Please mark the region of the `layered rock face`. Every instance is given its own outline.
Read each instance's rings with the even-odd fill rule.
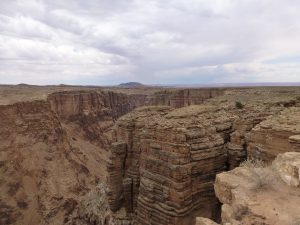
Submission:
[[[217,196],[222,203],[222,220],[223,224],[234,225],[248,225],[252,224],[263,225],[288,225],[300,223],[299,213],[300,191],[300,180],[299,176],[300,168],[300,153],[292,152],[288,152],[283,154],[279,154],[275,160],[271,165],[265,166],[261,165],[254,161],[249,161],[241,167],[238,167],[231,171],[222,173],[217,175],[215,185],[215,191]],[[206,225],[213,224],[211,221],[199,218],[199,224]]]
[[[50,101],[51,107],[61,118],[72,120],[76,119],[76,116],[81,115],[87,115],[91,114],[101,116],[108,116],[115,119],[127,113],[137,107],[144,105],[145,96],[134,95],[130,96],[121,93],[117,93],[110,91],[67,91],[63,92],[57,92],[52,94],[48,96],[48,100]]]
[[[162,91],[158,91],[153,94],[132,94],[128,95],[123,93],[119,93],[111,91],[100,91],[102,90],[94,91],[70,91],[56,92],[48,96],[48,100],[51,104],[51,108],[63,119],[74,120],[79,115],[97,114],[101,113],[101,116],[109,116],[115,119],[131,111],[135,108],[145,105],[162,105],[169,106],[173,108],[177,108],[192,105],[202,104],[204,100],[224,94],[224,90],[217,88],[209,88],[205,89],[171,89]]]
[[[96,89],[90,90],[68,91],[53,93],[44,100],[0,106],[0,178],[0,212],[1,224],[69,224],[75,225],[114,224],[125,225],[133,223],[140,224],[194,224],[196,216],[218,217],[219,204],[214,194],[213,185],[216,173],[234,168],[247,158],[247,147],[251,156],[261,159],[261,154],[252,154],[253,146],[262,146],[269,153],[275,155],[285,148],[294,151],[299,150],[298,112],[294,91],[287,101],[283,91],[271,100],[261,101],[261,90],[230,90],[225,93],[220,89],[203,89],[169,90],[154,94],[126,94]],[[283,137],[285,141],[278,152],[275,145],[265,144],[264,140],[269,138],[267,129],[263,127],[264,121],[268,117],[280,122],[272,122],[271,132],[277,133],[274,137],[279,143]],[[114,129],[112,128],[118,118],[139,106],[156,104],[166,106],[149,106],[137,109],[118,120]],[[108,187],[107,196],[104,196],[105,187],[97,185],[102,182],[106,182]],[[237,100],[242,101],[244,108],[238,109],[234,106]],[[281,120],[277,114],[287,107],[281,114],[290,119]],[[283,125],[290,128],[279,129],[272,123]],[[202,218],[198,223],[202,224],[208,221]],[[202,104],[197,106],[180,107],[192,104]],[[289,171],[295,171],[293,167],[287,167]],[[273,146],[277,152],[272,153]]]
[[[292,107],[298,103],[292,96],[286,100],[281,96],[265,101],[259,94],[255,92],[256,100],[244,96],[232,97],[227,93],[199,106],[184,107],[176,110],[172,109],[181,106],[174,103],[171,108],[165,107],[146,107],[135,111],[118,120],[115,130],[117,142],[112,146],[108,168],[108,184],[109,190],[108,195],[110,208],[114,211],[124,207],[129,215],[136,211],[138,224],[193,224],[196,215],[207,215],[215,218],[216,204],[211,186],[215,174],[221,171],[234,168],[247,158],[248,141],[254,127],[259,126],[267,118],[275,117],[280,112],[298,110]],[[241,110],[235,107],[236,98],[244,98],[244,106]],[[290,143],[298,143],[297,131],[293,136],[289,136]],[[209,213],[200,210],[206,208]],[[169,105],[162,100],[163,104]]]
[[[206,99],[213,98],[224,94],[224,89],[218,88],[204,88],[200,89],[190,89],[172,90],[172,89],[160,91],[157,92],[152,95],[148,96],[147,99],[146,104],[149,105],[163,105],[170,106],[174,108],[184,107],[185,106],[202,104]]]
[[[140,102],[141,98],[134,99],[124,94],[108,92],[82,91],[70,91],[51,94],[46,101],[37,101],[0,106],[0,142],[1,162],[0,166],[1,182],[1,208],[0,212],[1,224],[61,224],[74,223],[77,219],[72,214],[78,210],[79,204],[88,192],[101,180],[105,180],[106,172],[107,151],[106,146],[110,146],[110,131],[115,119],[133,109]],[[87,220],[93,224],[93,216]]]
[[[143,104],[144,104],[145,96],[141,95],[133,95],[129,96],[125,94],[106,91],[69,91],[65,92],[60,92],[54,93],[48,96],[48,100],[51,105],[51,109],[56,112],[62,122],[64,127],[70,136],[74,136],[75,140],[74,145],[81,146],[85,146],[94,145],[94,148],[98,148],[98,151],[103,152],[107,151],[110,145],[111,135],[111,128],[117,118],[131,111],[135,108]]]
[[[100,218],[105,217],[104,212],[97,216],[91,214],[82,209],[82,203],[88,198],[90,191],[101,180],[105,180],[106,174],[106,163],[108,159],[108,147],[111,143],[112,135],[111,128],[117,118],[144,104],[146,100],[146,95],[138,94],[129,95],[107,91],[81,90],[77,91],[64,91],[51,94],[44,100],[0,106],[0,132],[1,140],[0,144],[1,158],[0,164],[1,182],[1,211],[1,223],[8,224],[80,224],[80,221],[87,221],[91,224],[103,222]],[[131,180],[124,181],[125,191],[131,192]],[[137,203],[137,198],[128,198],[126,204],[131,205],[132,199]],[[123,224],[129,223],[126,219],[120,217],[119,221]]]
[[[270,107],[263,105],[254,105],[256,106],[244,107],[246,109],[238,110],[231,112],[239,117],[235,120],[233,126],[233,131],[230,135],[230,139],[227,145],[228,159],[229,170],[233,169],[246,159],[248,155],[247,152],[247,148],[249,148],[249,142],[248,138],[251,133],[253,128],[260,123],[270,116],[275,115],[284,109],[280,107]]]
[[[212,218],[217,206],[213,191],[213,183],[215,174],[226,169],[227,156],[224,141],[232,129],[233,117],[219,107],[204,106],[192,106],[173,110],[167,107],[147,107],[141,108],[123,117],[117,122],[115,132],[117,142],[113,144],[108,167],[108,194],[110,209],[115,211],[124,206],[128,213],[135,211],[137,215],[136,220],[138,224],[193,224],[196,215],[206,215]]]
[[[81,159],[75,153],[55,113],[51,112],[50,104],[44,101],[35,101],[33,102],[21,103],[5,106],[0,106],[0,134],[1,138],[0,145],[1,158],[0,167],[0,192],[1,199],[0,220],[0,224],[62,224],[68,222],[69,216],[77,206],[79,197],[85,194],[90,186],[94,186],[98,179],[96,173],[100,171],[90,171],[90,167]]]
[[[299,107],[291,107],[281,112],[277,115],[271,116],[262,122],[253,129],[250,134],[248,140],[248,149],[247,147],[248,157],[262,160],[269,161],[273,160],[278,154],[283,153],[289,151],[295,151],[300,152],[300,109]]]

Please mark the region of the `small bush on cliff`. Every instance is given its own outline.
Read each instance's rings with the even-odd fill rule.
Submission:
[[[261,160],[253,159],[248,159],[244,161],[240,164],[241,167],[254,168],[263,168],[267,166],[265,162]]]
[[[274,171],[273,165],[264,161],[256,159],[247,159],[247,160],[241,163],[240,166],[248,168],[252,173],[252,179],[256,181],[256,185],[255,189],[270,187],[276,182],[277,182],[278,178]]]
[[[241,102],[237,101],[235,103],[235,107],[238,109],[243,109],[244,107],[244,106]]]

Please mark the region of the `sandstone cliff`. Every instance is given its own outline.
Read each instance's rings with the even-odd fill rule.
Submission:
[[[127,113],[137,107],[144,105],[145,96],[141,95],[128,95],[120,93],[116,93],[111,91],[66,91],[64,92],[57,92],[49,95],[48,98],[52,108],[61,118],[71,120],[75,120],[76,116],[83,115],[105,116],[115,119]]]
[[[291,107],[275,115],[269,117],[265,120],[256,126],[250,133],[248,140],[248,147],[247,149],[249,157],[262,160],[269,161],[273,160],[278,154],[283,153],[289,151],[296,151],[300,152],[300,108],[298,107]]]
[[[77,209],[82,198],[101,180],[105,180],[106,172],[107,151],[106,147],[110,145],[110,129],[118,117],[130,111],[140,103],[140,96],[133,98],[124,94],[108,92],[84,91],[70,91],[51,94],[47,100],[19,103],[11,105],[0,106],[0,121],[1,183],[1,213],[1,224],[64,224],[73,219],[73,213]]]
[[[232,89],[228,90],[216,89],[178,89],[162,91],[156,94],[150,93],[121,93],[114,91],[93,88],[92,90],[73,90],[53,93],[47,96],[43,91],[43,100],[0,106],[0,170],[1,206],[0,213],[1,223],[12,224],[90,224],[130,224],[134,222],[138,224],[193,224],[197,215],[218,219],[219,203],[214,195],[213,184],[216,173],[237,167],[248,155],[255,158],[264,158],[253,150],[257,145],[274,157],[278,153],[284,151],[299,151],[298,109],[297,90],[249,89]],[[240,109],[235,107],[236,101],[241,101],[244,107]],[[130,113],[135,107],[158,104],[162,106],[149,106],[140,108]],[[105,189],[101,182],[107,183],[108,189],[104,197]],[[272,123],[272,128],[266,129],[264,123]],[[273,143],[284,143],[280,146]],[[273,139],[268,139],[271,134]]]
[[[218,209],[213,190],[213,183],[216,173],[225,170],[227,157],[224,140],[232,128],[233,117],[221,108],[208,106],[191,106],[180,109],[173,109],[166,107],[146,107],[138,109],[122,118],[117,122],[115,131],[117,142],[112,146],[108,168],[108,184],[109,190],[108,194],[110,209],[114,211],[124,207],[128,213],[137,212],[137,224],[193,224],[196,215],[206,215],[212,218]]]
[[[5,118],[0,120],[0,132],[1,140],[0,144],[1,158],[1,165],[0,169],[1,177],[0,188],[1,194],[1,201],[0,218],[1,224],[61,224],[68,221],[68,217],[77,205],[78,196],[85,194],[89,186],[95,185],[97,180],[96,171],[92,174],[83,160],[78,158],[70,144],[66,135],[56,115],[51,110],[49,103],[42,101],[33,101],[35,102],[19,103],[7,106],[0,106],[0,118]]]
[[[104,181],[106,176],[106,166],[108,150],[112,140],[111,129],[116,119],[137,107],[146,104],[146,94],[126,94],[109,91],[93,90],[70,91],[56,92],[41,100],[0,106],[0,136],[1,166],[0,170],[1,176],[1,213],[1,224],[60,224],[77,222],[76,215],[87,216],[86,221],[93,223],[100,220],[93,215],[87,214],[82,209],[82,202],[86,202],[90,193],[100,180]],[[79,217],[79,222],[83,219]]]
[[[111,210],[116,211],[125,207],[128,216],[134,212],[138,215],[136,219],[138,224],[192,224],[196,215],[206,215],[217,220],[218,206],[212,188],[212,184],[215,174],[223,170],[233,169],[247,158],[248,138],[253,129],[269,117],[275,116],[281,111],[297,104],[294,96],[290,96],[285,99],[281,94],[272,99],[265,99],[255,92],[251,94],[255,97],[244,95],[234,95],[235,91],[227,91],[225,94],[207,101],[200,106],[191,106],[178,109],[173,109],[182,106],[182,102],[170,104],[168,101],[160,100],[161,104],[170,105],[172,107],[146,107],[136,110],[118,120],[115,127],[116,141],[111,147],[108,166],[108,197]],[[239,98],[243,100],[244,107],[240,109],[235,107],[235,103]],[[296,142],[299,136],[291,136],[290,141]]]
[[[174,108],[177,108],[192,105],[196,105],[201,104],[207,99],[213,98],[224,94],[224,89],[218,88],[204,88],[200,89],[183,89],[173,90],[173,89],[158,91],[153,94],[148,96],[147,99],[146,104],[149,105],[163,105],[170,106]]]

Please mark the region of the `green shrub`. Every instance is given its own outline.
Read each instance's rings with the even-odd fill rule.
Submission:
[[[241,102],[237,101],[235,104],[235,105],[237,109],[241,109],[245,107],[244,106]]]

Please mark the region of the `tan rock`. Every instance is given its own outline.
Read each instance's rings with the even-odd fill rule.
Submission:
[[[197,217],[199,218],[196,218],[196,224],[194,225],[218,225],[218,224],[211,220],[206,218],[201,217]]]
[[[123,162],[124,174],[121,169],[114,170],[114,173],[123,173],[123,180],[132,179],[133,183],[130,196],[133,196],[131,206],[124,200],[123,205],[136,211],[138,224],[189,224],[194,220],[193,211],[198,211],[204,215],[211,216],[217,205],[213,192],[213,183],[216,172],[225,170],[226,158],[226,152],[223,133],[231,130],[234,117],[216,107],[196,106],[191,106],[180,109],[171,109],[167,107],[145,107],[137,110],[121,118],[117,123],[115,129],[116,140],[127,143],[127,157]],[[210,215],[205,213],[210,206]],[[112,192],[115,187],[108,185]],[[207,208],[202,208],[205,203]],[[194,119],[190,120],[191,115]]]
[[[279,154],[274,161],[273,164],[278,172],[281,178],[284,182],[290,186],[293,186],[298,187],[300,184],[300,153],[289,152],[284,154]]]
[[[299,212],[300,190],[297,186],[299,183],[299,173],[300,153],[292,152],[288,152],[283,154],[278,155],[273,164],[265,167],[259,167],[258,164],[246,164],[242,167],[238,167],[231,171],[218,174],[216,178],[215,187],[216,195],[223,204],[222,209],[222,220],[223,224],[239,224],[248,225],[252,224],[271,225],[277,224],[284,225],[294,224],[298,220]]]
[[[248,149],[247,147],[248,156],[253,158],[262,160],[269,161],[273,160],[278,154],[283,153],[289,151],[300,151],[300,147],[298,139],[298,136],[300,132],[300,108],[296,107],[292,107],[281,112],[280,114],[272,116],[258,125],[251,131],[248,142]],[[269,127],[271,123],[272,127]]]

